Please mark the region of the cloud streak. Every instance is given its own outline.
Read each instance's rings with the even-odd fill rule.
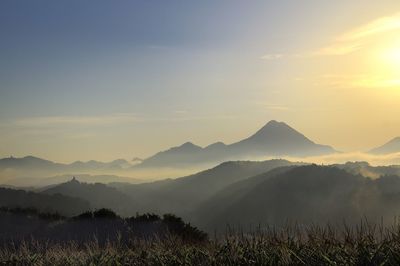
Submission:
[[[268,60],[275,60],[289,57],[294,58],[303,58],[321,56],[335,56],[346,55],[357,51],[363,48],[368,38],[381,34],[400,30],[400,13],[398,13],[393,15],[380,18],[374,20],[344,33],[337,37],[329,44],[310,52],[294,54],[290,54],[272,53],[261,56],[261,59]]]
[[[379,18],[354,29],[346,32],[336,38],[334,42],[313,52],[312,55],[318,56],[337,55],[345,55],[362,49],[367,39],[376,35],[377,35],[394,31],[400,30],[400,13],[390,16]]]
[[[81,126],[83,125],[94,126],[98,126],[115,124],[130,123],[139,121],[138,115],[127,113],[119,113],[117,114],[106,115],[92,116],[53,116],[31,117],[25,118],[14,121],[14,125],[18,126],[27,127],[40,126],[38,127],[49,126],[75,125]]]
[[[337,39],[339,41],[353,41],[369,37],[378,34],[392,31],[396,30],[400,30],[400,13],[390,16],[383,17],[372,21],[366,24],[351,31],[345,33]]]
[[[266,54],[262,56],[261,55],[261,59],[266,60],[274,60],[283,58],[286,55],[277,53],[275,54]]]

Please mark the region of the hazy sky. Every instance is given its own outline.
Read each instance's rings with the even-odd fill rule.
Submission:
[[[67,162],[77,160],[146,157],[158,151],[190,141],[200,145],[206,145],[219,140],[230,143],[250,135],[271,119],[284,121],[317,142],[331,145],[342,151],[366,150],[400,135],[400,0],[280,1],[68,1],[36,1],[2,0],[0,4],[0,156],[22,156],[30,154],[54,160]]]

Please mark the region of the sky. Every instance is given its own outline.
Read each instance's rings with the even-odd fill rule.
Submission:
[[[400,0],[369,1],[365,0],[311,1],[240,1],[236,0],[206,1],[86,1],[2,0],[0,4],[0,157],[33,155],[61,162],[96,159],[105,161],[120,158],[147,157],[158,151],[190,141],[202,146],[218,141],[231,143],[249,136],[270,120],[284,121],[316,142],[330,145],[341,151],[365,151],[400,135]]]

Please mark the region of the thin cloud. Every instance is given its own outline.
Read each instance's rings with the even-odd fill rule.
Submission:
[[[400,13],[397,14],[380,18],[373,21],[355,29],[344,34],[338,38],[338,41],[353,41],[369,37],[373,35],[392,31],[396,30],[400,30]]]
[[[309,54],[309,56],[327,56],[334,55],[332,56],[339,55],[345,55],[359,50],[362,48],[363,44],[359,42],[355,43],[335,43],[329,46],[324,47],[314,52]]]
[[[34,117],[30,117],[17,120],[14,123],[14,125],[19,126],[24,126],[28,127],[37,126],[51,126],[74,125],[84,125],[97,126],[115,124],[130,123],[139,121],[139,118],[135,114],[123,113],[106,115],[92,116],[52,116]]]
[[[188,114],[189,112],[186,110],[175,110],[174,113],[180,115]]]
[[[287,159],[294,161],[301,161],[311,163],[328,164],[345,163],[351,161],[364,161],[368,162],[372,165],[378,166],[379,165],[396,165],[400,164],[400,153],[395,153],[384,155],[376,155],[360,152],[352,152],[348,153],[338,153],[320,156],[315,156],[303,158],[293,157],[287,157]]]
[[[400,153],[394,153],[383,155],[376,155],[370,154],[363,152],[353,152],[341,153],[340,152],[331,154],[318,156],[301,157],[289,156],[282,156],[278,158],[289,160],[293,162],[300,162],[322,164],[326,165],[337,164],[343,164],[347,162],[358,162],[363,161],[368,163],[373,166],[377,166],[400,165]],[[267,156],[265,157],[250,157],[245,159],[252,160],[264,160],[277,159],[273,156]]]
[[[261,56],[261,59],[268,60],[275,60],[288,57],[295,58],[305,58],[319,56],[333,56],[346,55],[357,51],[363,48],[367,39],[376,35],[394,31],[400,30],[400,13],[397,14],[376,19],[359,27],[346,32],[335,38],[333,42],[312,52],[308,52],[295,54],[268,54]]]
[[[345,55],[360,50],[363,46],[365,42],[368,38],[376,35],[398,30],[400,30],[400,13],[397,13],[396,15],[383,17],[372,21],[366,24],[344,33],[340,36],[331,44],[321,48],[311,54],[317,56],[332,55]]]
[[[283,58],[286,55],[282,54],[266,54],[262,56],[261,55],[261,59],[266,60],[274,60]]]
[[[375,87],[384,88],[392,88],[400,86],[400,79],[387,79],[389,78],[363,74],[355,75],[348,75],[344,74],[340,75],[336,74],[326,74],[317,78],[319,84],[321,84],[336,88],[356,88],[360,87],[367,88],[377,88]]]

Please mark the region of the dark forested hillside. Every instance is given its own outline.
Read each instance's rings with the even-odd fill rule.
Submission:
[[[349,224],[357,223],[363,218],[367,218],[372,222],[385,218],[390,222],[400,211],[400,176],[385,176],[375,180],[358,175],[354,175],[335,167],[311,165],[297,167],[288,170],[284,170],[280,173],[275,171],[245,180],[240,185],[235,184],[207,202],[198,213],[198,222],[208,229],[223,228],[228,224],[235,226],[241,225],[245,227],[261,225],[282,225],[289,221],[305,224],[312,224],[341,223],[346,220]]]
[[[82,212],[86,211],[90,209],[90,204],[86,201],[82,199],[59,194],[49,195],[31,192],[29,192],[22,190],[17,190],[5,188],[0,188],[0,206],[14,208],[12,207],[27,208],[34,208],[43,212],[56,212],[66,216],[76,215]]]
[[[267,172],[274,168],[291,165],[302,164],[300,163],[294,163],[284,160],[270,160],[261,162],[247,161],[233,161],[223,163],[213,168],[192,175],[171,180],[167,180],[144,184],[120,186],[119,189],[133,199],[140,211],[152,211],[160,213],[170,212],[180,214],[180,215],[195,211],[198,205],[229,185],[252,176]]]
[[[123,193],[112,187],[99,183],[91,184],[78,182],[80,181],[74,178],[68,182],[60,184],[42,191],[42,194],[46,194],[51,195],[60,194],[72,197],[75,197],[83,199],[90,203],[91,208],[108,208],[112,209],[116,211],[120,214],[128,215],[132,213],[131,209],[132,203],[132,199]]]

